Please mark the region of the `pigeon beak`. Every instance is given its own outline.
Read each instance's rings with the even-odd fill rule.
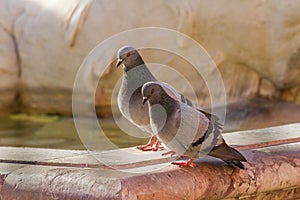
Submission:
[[[148,97],[143,97],[142,105],[143,104],[144,105],[148,99],[146,98]]]
[[[122,63],[122,59],[119,58],[117,61],[116,67],[118,68]]]

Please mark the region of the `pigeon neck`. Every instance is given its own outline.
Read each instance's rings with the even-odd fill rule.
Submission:
[[[140,87],[141,86],[147,82],[152,81],[156,81],[156,79],[150,71],[145,64],[141,64],[143,65],[136,66],[127,71],[125,69],[124,71],[123,80],[126,80],[124,81],[129,82],[136,85],[137,83]]]
[[[177,109],[178,101],[177,101],[168,95],[169,94],[164,93],[161,95],[161,99],[159,103],[163,106],[168,114],[175,112],[173,111]]]
[[[145,65],[145,64],[142,58],[140,57],[136,58],[138,59],[132,60],[129,62],[128,60],[124,66],[124,72],[127,72],[139,66],[144,65]]]

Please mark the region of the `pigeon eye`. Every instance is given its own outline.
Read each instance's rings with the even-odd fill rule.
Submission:
[[[129,51],[126,55],[126,57],[129,57],[131,54]]]
[[[150,92],[152,95],[154,93],[154,89],[152,88]]]

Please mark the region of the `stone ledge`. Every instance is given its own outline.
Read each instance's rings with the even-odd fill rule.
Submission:
[[[247,145],[266,144],[263,148],[250,149],[241,151],[249,161],[246,165],[246,170],[235,169],[214,158],[206,157],[197,161],[199,166],[192,168],[181,168],[169,164],[174,158],[160,156],[162,152],[141,152],[134,148],[122,149],[102,152],[73,151],[44,149],[0,147],[0,183],[1,199],[137,199],[233,199],[237,198],[248,199],[300,199],[300,142],[296,141],[300,134],[300,124],[293,124],[284,126],[258,130],[232,133],[225,134],[227,141],[233,145],[238,144],[240,149],[247,149]],[[292,142],[268,147],[274,141],[284,141],[286,138]],[[295,138],[295,143],[290,139]]]

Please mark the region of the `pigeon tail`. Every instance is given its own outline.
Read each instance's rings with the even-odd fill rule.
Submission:
[[[241,169],[245,169],[245,166],[239,161],[235,160],[233,161],[223,161],[225,162],[229,165],[233,166],[231,165],[233,165]]]
[[[208,155],[221,159],[225,162],[230,165],[233,165],[239,167],[240,169],[244,169],[245,168],[243,164],[240,162],[242,161],[246,162],[247,161],[243,155],[240,152],[233,148],[227,145],[223,138],[221,144],[214,147],[213,148]],[[216,116],[199,109],[197,109],[201,112],[210,120],[211,130],[212,128],[216,131],[217,131],[220,135],[223,127],[223,126],[219,121],[218,117]]]
[[[223,139],[223,143],[219,145],[214,147],[208,155],[218,158],[229,164],[235,165],[241,169],[243,169],[245,168],[243,164],[240,162],[242,161],[246,162],[247,160],[246,159],[240,152],[233,148],[227,145]]]

